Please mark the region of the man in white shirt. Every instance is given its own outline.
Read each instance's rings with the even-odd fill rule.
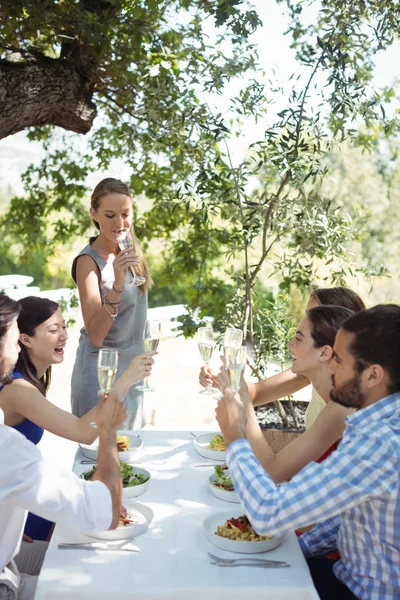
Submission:
[[[61,522],[80,531],[104,530],[117,528],[121,508],[122,490],[119,460],[115,441],[117,429],[126,416],[125,408],[118,395],[100,398],[96,416],[99,440],[98,466],[92,482],[86,482],[70,472],[61,472],[42,458],[40,451],[19,432],[3,424],[3,414],[0,410],[0,600],[29,600],[35,596],[36,578],[19,572],[14,558],[19,552],[27,511],[56,522]],[[18,303],[0,293],[0,384],[9,382],[19,352],[17,318],[19,312]],[[38,557],[32,556],[31,564],[33,569],[38,570]],[[28,565],[27,557],[22,557],[22,562]]]

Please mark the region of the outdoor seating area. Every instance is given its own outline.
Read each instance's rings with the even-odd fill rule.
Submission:
[[[400,200],[400,16],[398,1],[386,0],[320,2],[310,0],[2,0],[0,16],[0,600],[400,600],[400,238],[397,225]]]

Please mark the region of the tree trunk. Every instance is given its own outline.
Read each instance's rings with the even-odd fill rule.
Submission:
[[[96,105],[92,102],[93,86],[75,67],[73,63],[63,59],[47,59],[42,62],[20,62],[0,61],[0,139],[31,127],[46,125],[55,125],[74,132],[85,134],[91,129],[96,113]]]

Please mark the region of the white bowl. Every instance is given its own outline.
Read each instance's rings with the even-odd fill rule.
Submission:
[[[153,511],[148,507],[138,502],[131,500],[127,500],[124,505],[128,512],[128,516],[133,516],[137,519],[136,523],[126,525],[123,527],[112,530],[102,531],[85,532],[85,535],[91,538],[108,541],[123,540],[134,538],[146,532],[154,515]]]
[[[243,507],[232,507],[232,509],[227,511],[215,513],[206,518],[203,523],[204,532],[209,542],[220,549],[232,552],[251,554],[264,552],[272,550],[277,547],[282,543],[284,536],[276,536],[269,540],[255,541],[247,541],[233,540],[219,536],[215,532],[218,526],[223,525],[229,518],[237,518],[245,513]]]
[[[147,481],[142,484],[137,485],[129,487],[123,487],[123,498],[132,498],[137,497],[143,494],[147,489],[150,482],[151,477],[150,472],[145,469],[137,467],[132,466],[133,474],[142,473],[148,477]]]
[[[143,447],[143,440],[139,437],[131,430],[119,430],[116,435],[124,435],[129,437],[129,446],[128,450],[124,451],[118,452],[118,454],[120,461],[128,462],[130,460],[136,458]],[[89,445],[83,444],[79,444],[83,455],[88,458],[93,460],[97,460],[98,454],[98,450],[99,440],[97,439],[93,444]]]
[[[200,455],[207,458],[219,461],[225,461],[225,451],[217,451],[210,448],[210,443],[214,437],[216,435],[221,432],[211,432],[196,437],[193,441],[195,448]]]
[[[128,487],[123,487],[122,495],[124,500],[127,499],[137,497],[143,494],[147,490],[150,480],[151,476],[150,472],[145,469],[137,467],[131,466],[134,474],[138,473],[142,473],[148,477],[147,481],[142,484],[137,485]],[[88,469],[83,472],[80,475],[81,478],[84,479],[84,473],[88,472],[92,469]],[[92,467],[97,466],[96,464]]]
[[[235,503],[240,503],[239,497],[237,495],[235,491],[229,491],[222,488],[216,486],[215,483],[217,478],[215,472],[208,477],[208,484],[210,489],[214,496],[222,500]],[[226,474],[229,475],[229,471],[225,471]]]

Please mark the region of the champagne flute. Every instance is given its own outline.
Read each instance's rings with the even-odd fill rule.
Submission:
[[[118,351],[111,349],[100,349],[98,357],[98,364],[97,371],[100,390],[103,393],[108,393],[110,390],[117,374],[118,362]]]
[[[197,334],[198,347],[204,366],[208,366],[215,345],[214,334],[212,328],[208,327],[199,327]],[[214,390],[208,385],[198,393],[209,395],[214,394]]]
[[[118,351],[111,349],[100,349],[98,356],[97,372],[100,390],[102,394],[107,394],[110,390],[117,374],[118,362]],[[91,422],[90,424],[93,428],[97,428],[96,422]]]
[[[228,371],[230,383],[231,388],[233,392],[238,392],[240,388],[241,383],[243,374],[246,364],[246,358],[247,354],[245,346],[235,347],[237,348],[232,347],[226,348],[225,358],[226,362],[226,367]]]
[[[128,228],[123,229],[121,234],[117,234],[117,239],[120,250],[130,249],[132,252],[134,247],[131,233]],[[132,276],[128,282],[128,286],[132,287],[135,286],[139,286],[145,283],[146,279],[145,277],[136,274],[136,273],[132,265],[129,269]]]
[[[158,347],[160,336],[161,338],[161,322],[156,320],[150,320],[146,322],[144,333],[144,351],[147,352],[152,351],[156,351]],[[142,385],[136,387],[137,390],[144,391],[154,391],[154,389],[150,387],[148,381],[148,377],[146,377]]]
[[[243,335],[242,330],[235,328],[227,328],[224,334],[223,343],[223,350],[225,361],[225,365],[227,361],[227,353],[230,348],[237,348],[241,346],[243,339]],[[215,399],[219,400],[223,398],[223,393],[219,390],[215,395]]]
[[[243,338],[243,334],[242,330],[235,328],[227,328],[224,334],[223,344],[224,348],[229,347],[238,347],[242,345]]]

